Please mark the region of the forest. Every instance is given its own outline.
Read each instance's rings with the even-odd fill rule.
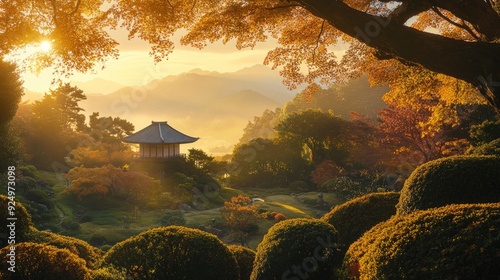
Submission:
[[[189,1],[74,0],[61,2],[36,0],[28,2],[0,2],[0,56],[0,218],[5,225],[0,234],[0,279],[187,279],[191,280],[356,279],[496,279],[500,277],[500,120],[500,2],[495,0],[441,1],[351,1]],[[80,103],[88,98],[84,91],[61,79],[76,72],[96,71],[118,55],[117,43],[108,32],[119,28],[151,44],[151,56],[157,61],[166,60],[175,47],[172,38],[181,30],[181,44],[201,48],[218,41],[235,44],[237,49],[252,48],[272,37],[278,45],[269,51],[264,63],[281,73],[285,85],[292,89],[306,85],[293,99],[280,107],[267,109],[248,122],[231,154],[215,156],[193,147],[180,156],[152,161],[138,159],[138,146],[121,141],[138,130],[126,117],[84,111]],[[55,84],[38,101],[20,102],[24,93],[22,73],[53,67]],[[19,58],[24,49],[38,44],[47,37],[52,43],[52,48]],[[333,50],[340,44],[347,48],[341,58]]]

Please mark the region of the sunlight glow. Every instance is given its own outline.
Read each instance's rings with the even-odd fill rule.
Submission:
[[[51,42],[47,41],[43,41],[42,43],[41,41],[40,47],[39,47],[41,51],[46,52],[50,51],[52,48]]]

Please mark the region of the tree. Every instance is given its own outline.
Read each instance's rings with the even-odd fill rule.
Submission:
[[[279,141],[286,142],[297,143],[301,145],[306,145],[312,152],[312,159],[317,165],[327,159],[332,159],[338,164],[342,165],[348,154],[348,150],[346,138],[348,122],[338,117],[334,116],[332,112],[325,113],[319,110],[308,109],[306,110],[291,114],[278,124],[275,128],[278,133]]]
[[[254,204],[250,198],[245,196],[240,195],[235,197],[232,197],[230,201],[224,202],[224,207],[220,209],[221,216],[224,220],[226,225],[231,229],[241,244],[244,245],[246,244],[246,237],[250,232],[253,225],[261,218],[258,212],[258,205]]]
[[[500,3],[496,0],[470,0],[457,3],[439,0],[394,1],[378,0],[354,1],[303,0],[211,1],[170,1],[141,3],[140,9],[133,0],[118,0],[108,6],[103,5],[104,0],[84,1],[77,0],[47,5],[44,1],[39,0],[32,3],[2,3],[0,11],[6,20],[2,27],[0,51],[3,55],[28,45],[37,43],[44,38],[54,41],[55,49],[50,54],[38,54],[40,68],[56,63],[63,71],[71,69],[86,71],[94,65],[117,55],[116,44],[107,33],[110,28],[117,27],[118,23],[129,30],[129,38],[138,37],[152,44],[152,54],[156,60],[164,59],[175,48],[172,38],[178,29],[186,31],[180,43],[201,48],[219,39],[226,43],[235,38],[237,48],[252,47],[270,37],[277,39],[279,46],[268,53],[265,63],[272,63],[274,68],[283,67],[281,72],[285,77],[285,83],[293,87],[299,83],[316,81],[329,82],[338,81],[359,73],[365,64],[373,61],[373,55],[379,59],[394,58],[407,64],[420,65],[430,70],[463,80],[474,85],[491,105],[500,108],[500,46],[498,42],[500,35]],[[339,61],[335,55],[332,46],[346,41],[350,43],[349,49]],[[436,32],[426,32],[426,28],[434,28]],[[306,67],[305,73],[300,70]]]
[[[151,198],[159,183],[152,178],[137,172],[127,172],[110,164],[105,166],[92,168],[78,167],[72,168],[65,176],[70,179],[70,187],[64,192],[74,194],[80,200],[92,195],[100,197],[107,196],[115,198],[127,199],[133,202],[143,203]]]
[[[118,148],[115,147],[116,150],[124,148],[124,144],[121,140],[125,137],[131,135],[134,131],[134,125],[128,121],[124,119],[117,117],[100,117],[98,112],[94,112],[93,114],[89,116],[89,123],[85,130],[95,141],[104,143],[110,145],[114,146],[118,146]]]
[[[86,98],[83,92],[79,89],[68,84],[60,84],[58,88],[51,90],[42,98],[31,105],[31,114],[25,122],[26,126],[21,133],[28,154],[32,156],[32,163],[38,167],[47,170],[53,169],[53,164],[58,163],[64,165],[69,152],[85,139],[81,132],[84,128],[85,122],[85,116],[82,112],[83,110],[78,103]]]
[[[241,145],[235,148],[231,164],[230,175],[231,183],[244,187],[265,183],[281,186],[289,184],[294,181],[299,180],[306,180],[303,178],[308,178],[310,169],[308,161],[303,158],[301,154],[302,150],[302,145],[295,145],[295,143],[285,143],[266,139],[258,138],[250,141],[249,143]]]
[[[22,96],[24,93],[18,70],[17,69],[15,64],[7,62],[0,58],[0,160],[0,172],[4,172],[9,165],[15,165],[16,162],[20,157],[19,147],[16,134],[11,124],[11,122],[15,115]]]
[[[497,1],[469,0],[456,5],[443,1],[397,1],[397,5],[384,1],[314,1],[308,0],[286,1],[231,1],[227,3],[201,3],[197,1],[167,2],[159,6],[155,2],[137,9],[132,1],[119,1],[113,9],[116,16],[123,20],[123,25],[134,35],[151,42],[155,59],[161,59],[173,49],[174,45],[169,39],[177,29],[187,29],[189,33],[181,39],[181,43],[202,47],[216,40],[228,41],[235,38],[238,48],[255,46],[257,42],[264,41],[270,35],[278,39],[280,46],[269,53],[266,62],[274,63],[274,67],[283,66],[282,74],[286,75],[288,84],[292,85],[304,81],[311,82],[318,79],[336,80],[357,69],[366,56],[365,45],[375,49],[378,58],[394,58],[413,64],[422,65],[428,69],[461,79],[476,85],[491,104],[498,107],[499,103],[498,82],[500,76],[498,39],[500,35],[500,16],[496,10]],[[328,48],[343,39],[353,43],[340,63]],[[422,31],[428,27],[436,27],[441,34],[433,34]],[[418,17],[413,25],[405,24],[411,17]],[[307,74],[302,74],[300,66],[305,64],[308,68]]]

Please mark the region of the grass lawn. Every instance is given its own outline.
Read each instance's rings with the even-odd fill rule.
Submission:
[[[62,234],[74,236],[91,243],[92,238],[104,237],[108,245],[112,245],[154,227],[161,226],[161,218],[166,215],[164,211],[160,210],[140,211],[140,218],[131,219],[135,206],[125,201],[103,198],[86,199],[85,201],[79,201],[75,199],[61,194],[65,187],[58,184],[53,188],[57,195],[53,202],[60,216],[49,222],[60,225],[62,220],[69,220],[78,221],[81,229],[74,231],[63,231]],[[219,192],[219,199],[224,202],[237,195],[244,195],[253,198],[260,198],[264,201],[255,202],[261,209],[284,214],[288,218],[320,218],[327,210],[318,210],[314,205],[318,198],[316,192],[308,192],[291,194],[293,190],[282,188],[252,188],[243,190],[231,188],[222,188]],[[198,228],[204,226],[211,226],[213,218],[218,225],[223,223],[219,210],[222,205],[211,205],[210,209],[200,210],[192,209],[183,212],[187,227]],[[248,244],[250,248],[255,249],[274,222],[263,219],[258,222],[259,229],[257,233],[249,237]],[[329,205],[334,206],[343,202],[333,194],[325,193],[323,198]],[[225,242],[232,243],[228,238],[223,238]],[[125,221],[129,221],[127,227]]]

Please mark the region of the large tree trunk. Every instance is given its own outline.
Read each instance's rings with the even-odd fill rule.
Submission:
[[[350,7],[341,1],[333,0],[307,0],[296,2],[315,15],[326,20],[337,29],[357,39],[369,46],[390,56],[416,65],[420,65],[430,70],[448,75],[468,82],[476,86],[484,97],[500,112],[500,43],[469,42],[453,39],[417,30],[404,25],[399,21],[372,15],[362,12]],[[500,28],[500,26],[493,26],[493,28]]]

